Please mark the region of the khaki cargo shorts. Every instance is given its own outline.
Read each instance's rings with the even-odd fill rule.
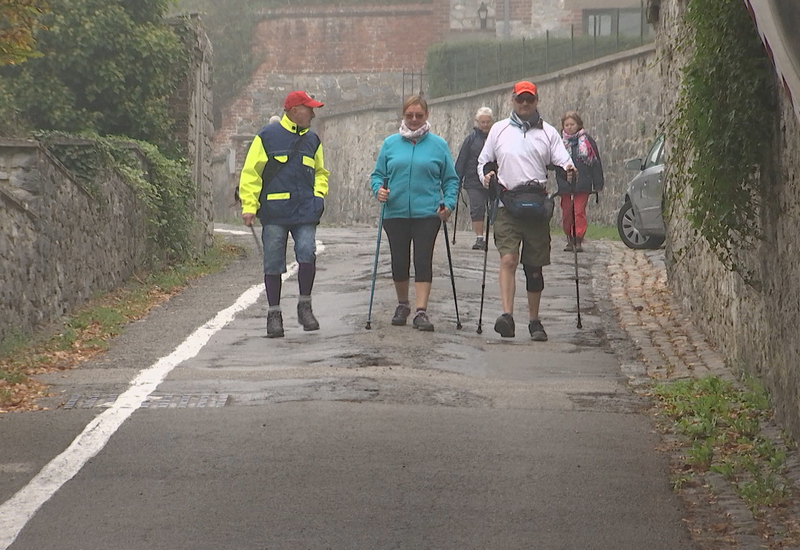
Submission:
[[[519,262],[525,265],[540,267],[550,265],[550,229],[548,220],[536,221],[522,220],[512,217],[505,208],[501,206],[498,210],[494,223],[494,240],[496,247],[501,255],[519,255],[521,242],[523,251]]]

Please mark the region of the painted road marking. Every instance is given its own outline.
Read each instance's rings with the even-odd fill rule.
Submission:
[[[250,233],[245,231],[237,230],[231,230],[219,228],[215,228],[214,231],[216,233],[223,233],[237,235],[249,235]]]
[[[259,284],[248,289],[229,307],[219,312],[209,321],[196,330],[171,353],[140,372],[131,382],[128,389],[120,395],[111,407],[91,421],[64,451],[52,460],[24,487],[0,506],[0,549],[5,550],[12,544],[26,524],[35,514],[62,486],[76,475],[86,463],[103,449],[111,437],[119,428],[141,405],[175,367],[187,360],[195,357],[214,335],[232,321],[238,313],[253,305],[263,292],[263,285]],[[281,279],[286,280],[297,272],[298,266],[296,262],[290,265]],[[316,241],[317,252],[321,253],[325,247],[320,241]]]

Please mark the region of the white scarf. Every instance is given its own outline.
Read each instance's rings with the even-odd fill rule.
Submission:
[[[400,135],[404,138],[412,141],[416,141],[428,132],[429,132],[431,127],[429,121],[426,121],[425,124],[416,130],[412,131],[407,127],[405,121],[402,121],[399,130]]]

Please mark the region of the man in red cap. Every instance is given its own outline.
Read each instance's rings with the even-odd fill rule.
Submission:
[[[282,283],[282,274],[286,272],[286,250],[288,234],[292,234],[298,268],[299,296],[297,307],[298,321],[305,331],[319,330],[319,324],[312,311],[311,294],[316,272],[316,228],[324,209],[324,200],[328,191],[328,172],[324,167],[322,146],[319,136],[308,128],[315,115],[313,109],[324,106],[303,91],[293,91],[286,96],[284,103],[284,114],[279,123],[269,124],[260,130],[251,144],[241,173],[239,188],[244,223],[250,227],[258,216],[262,226],[263,264],[265,285],[269,307],[267,318],[267,337],[284,337],[283,319],[280,303]]]
[[[538,93],[535,85],[527,80],[515,84],[511,97],[512,110],[511,117],[493,124],[478,160],[478,173],[487,188],[492,176],[496,176],[502,189],[510,190],[527,185],[539,185],[544,196],[548,164],[563,168],[570,179],[574,176],[575,168],[558,131],[552,126],[542,120],[538,111]],[[515,289],[515,275],[518,264],[522,263],[525,275],[529,310],[529,333],[534,341],[547,341],[547,335],[539,318],[539,306],[544,283],[542,267],[550,264],[550,240],[549,219],[527,219],[513,216],[503,204],[499,203],[494,224],[494,240],[501,257],[499,282],[503,313],[497,320],[494,329],[503,337],[515,337],[515,327],[513,315]]]

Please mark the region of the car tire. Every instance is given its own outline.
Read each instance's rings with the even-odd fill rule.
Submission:
[[[617,226],[618,232],[623,243],[628,247],[632,249],[655,249],[661,246],[665,239],[664,237],[646,236],[642,235],[635,227],[633,223],[634,219],[633,208],[631,201],[626,201],[619,211],[617,218]]]

